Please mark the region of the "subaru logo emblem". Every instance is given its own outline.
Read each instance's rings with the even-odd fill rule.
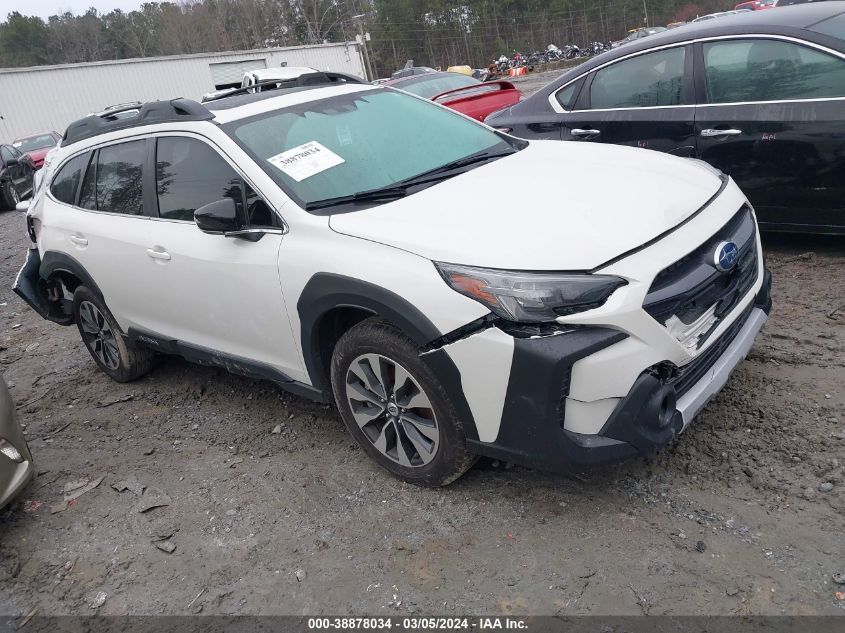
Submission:
[[[737,245],[733,242],[724,241],[717,245],[714,255],[714,266],[721,272],[727,272],[733,269],[736,265],[739,257],[739,253]]]

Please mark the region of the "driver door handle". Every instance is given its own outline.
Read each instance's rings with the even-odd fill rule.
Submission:
[[[88,246],[88,240],[82,236],[77,234],[69,236],[69,240],[74,244],[81,246]]]
[[[742,130],[736,129],[702,129],[699,136],[706,138],[725,136],[736,136],[742,134]]]
[[[585,129],[575,128],[570,131],[571,135],[576,137],[597,136],[601,134],[600,130],[592,129]]]
[[[166,261],[170,261],[171,257],[169,253],[163,250],[148,248],[146,251],[147,255],[153,259],[157,260]]]

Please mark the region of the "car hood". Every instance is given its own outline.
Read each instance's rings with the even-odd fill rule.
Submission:
[[[393,246],[433,260],[486,267],[525,270],[590,270],[651,240],[689,218],[720,190],[721,180],[715,171],[697,162],[649,150],[579,142],[534,141],[522,151],[474,169],[402,199],[371,208],[332,216],[329,225],[337,232]]]

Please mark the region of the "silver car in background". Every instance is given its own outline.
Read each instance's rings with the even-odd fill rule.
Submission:
[[[32,478],[34,474],[34,465],[20,426],[17,421],[15,413],[15,408],[5,383],[0,376],[0,509],[6,506],[26,485]]]

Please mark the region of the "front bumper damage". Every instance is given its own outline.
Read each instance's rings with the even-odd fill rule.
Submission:
[[[714,351],[683,370],[687,373],[694,371],[695,382],[684,387],[682,396],[678,397],[676,387],[683,378],[680,372],[667,372],[662,364],[650,367],[641,373],[625,397],[618,402],[598,434],[582,434],[564,428],[564,420],[572,368],[575,363],[626,338],[624,333],[602,327],[584,327],[567,335],[516,340],[513,365],[497,438],[491,443],[468,437],[468,448],[477,454],[551,471],[571,472],[652,453],[667,444],[687,427],[701,410],[724,386],[732,372],[748,354],[771,309],[771,274],[766,270],[759,291],[740,317],[712,344]]]

